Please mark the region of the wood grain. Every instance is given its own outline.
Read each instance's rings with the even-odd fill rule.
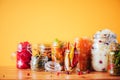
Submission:
[[[33,71],[29,69],[17,69],[16,67],[12,67],[8,66],[10,67],[4,66],[6,67],[0,67],[0,80],[3,79],[7,79],[5,80],[13,79],[11,80],[16,79],[23,79],[27,80],[25,79],[31,79],[29,80],[34,79],[32,80],[37,79],[41,80],[40,79],[44,80],[47,79],[51,80],[58,79],[62,80],[66,79],[73,80],[84,79],[82,80],[90,79],[97,80],[95,79],[113,80],[120,80],[120,76],[110,76],[109,73],[105,72],[92,72],[88,74],[80,75],[75,74],[77,73],[73,73],[68,75],[63,72],[61,74],[57,75],[57,73],[53,72],[49,72],[41,71],[37,72],[39,71]]]

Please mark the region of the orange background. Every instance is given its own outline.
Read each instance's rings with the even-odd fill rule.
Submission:
[[[0,66],[9,66],[9,65],[13,66],[15,65],[15,61],[11,60],[11,53],[17,50],[17,44],[22,41],[28,41],[32,43],[32,44],[37,43],[48,43],[52,42],[55,38],[57,38],[64,41],[73,41],[75,37],[79,37],[86,36],[92,37],[95,32],[101,29],[109,28],[110,29],[118,35],[118,40],[120,37],[120,0],[31,0],[0,0]]]

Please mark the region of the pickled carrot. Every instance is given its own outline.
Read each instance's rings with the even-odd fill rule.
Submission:
[[[91,56],[91,52],[92,44],[91,40],[90,40],[86,38],[82,38],[78,39],[78,40],[76,45],[78,50],[79,50],[78,59],[79,67],[78,68],[82,71],[88,70],[90,66],[90,62],[91,58],[90,60]]]

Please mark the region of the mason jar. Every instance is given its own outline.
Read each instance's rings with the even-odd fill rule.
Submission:
[[[103,30],[98,31],[94,34],[93,39],[93,43],[91,51],[92,51],[92,66],[95,71],[107,71],[108,61],[108,55],[110,51],[110,47],[111,43],[115,42],[116,44],[117,41],[116,36],[117,35],[108,29],[105,29]]]
[[[62,68],[61,70],[65,69],[64,68],[64,53],[63,42],[60,41],[56,39],[53,43],[52,46],[52,61],[56,61],[54,62],[59,63]]]
[[[120,75],[120,45],[118,43],[114,43],[111,47],[112,47],[110,53],[109,54],[108,67],[108,71],[110,75]]]
[[[18,69],[26,69],[30,68],[30,63],[32,54],[31,45],[29,42],[22,42],[18,44],[18,48],[16,54],[16,59],[17,57],[16,61],[16,65]]]
[[[36,56],[32,56],[31,65],[31,69],[37,71],[41,71],[45,69],[45,67],[44,69],[45,63],[49,62],[48,61],[48,58],[44,56],[42,56],[38,54],[34,55]]]
[[[46,62],[47,64],[48,61],[48,57],[49,56],[45,55],[44,51],[40,50],[44,48],[39,48],[42,47],[38,44],[34,44],[36,45],[33,45],[33,54],[35,55],[32,56],[31,63],[31,69],[37,71],[41,71],[45,69],[44,67]]]
[[[76,48],[78,49],[74,51],[76,52],[77,50],[78,56],[78,60],[77,71],[83,73],[83,74],[88,73],[89,69],[90,71],[91,65],[91,53],[92,41],[90,39],[86,38],[82,38],[78,39],[78,41],[76,43]]]

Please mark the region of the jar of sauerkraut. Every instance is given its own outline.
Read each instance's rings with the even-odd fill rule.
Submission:
[[[95,71],[107,71],[108,58],[108,54],[110,50],[110,44],[114,42],[115,44],[117,42],[116,37],[116,35],[111,31],[107,29],[103,30],[102,30],[95,33],[94,36],[92,48],[92,66]]]

